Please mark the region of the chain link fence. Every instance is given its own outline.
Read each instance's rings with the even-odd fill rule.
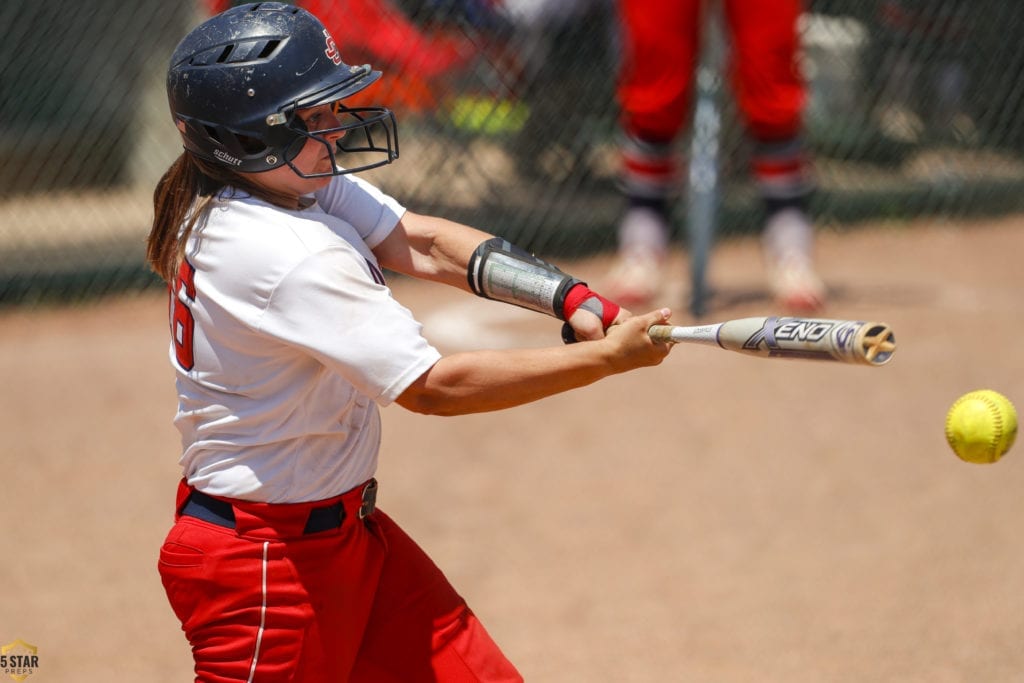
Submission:
[[[414,210],[464,221],[504,236],[544,256],[578,255],[612,248],[622,201],[616,189],[616,20],[610,0],[309,0],[331,29],[348,63],[371,63],[386,75],[366,96],[394,108],[400,124],[401,160],[367,175]],[[5,0],[0,7],[0,154],[0,305],[76,300],[111,291],[159,286],[143,259],[154,184],[181,148],[167,110],[162,80],[175,43],[217,5],[179,0],[88,0],[72,5],[58,0]],[[809,89],[806,123],[820,186],[812,209],[817,226],[824,231],[866,219],[966,216],[1020,211],[1024,206],[1024,64],[1024,4],[1006,0],[818,0],[809,3],[800,27]],[[747,177],[748,149],[727,87],[721,89],[719,241],[756,229],[760,207]],[[685,222],[685,202],[680,202],[677,224]]]

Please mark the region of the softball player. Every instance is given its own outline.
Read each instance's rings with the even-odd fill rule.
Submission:
[[[629,206],[619,227],[619,258],[608,283],[608,292],[626,304],[645,302],[656,294],[662,280],[661,267],[670,234],[670,199],[676,195],[682,178],[674,145],[690,115],[706,0],[618,0],[624,52],[618,86],[622,135],[622,184]],[[814,184],[801,134],[805,87],[799,72],[797,22],[802,10],[801,0],[720,0],[732,51],[731,78],[741,115],[752,142],[751,172],[767,213],[762,233],[764,250],[775,296],[782,306],[801,312],[818,311],[824,304],[826,290],[812,267],[813,230],[805,209]]]
[[[609,375],[660,363],[671,347],[650,341],[646,329],[669,318],[667,308],[634,317],[565,273],[502,240],[458,223],[408,212],[398,202],[350,173],[390,163],[399,156],[394,115],[384,107],[347,108],[342,102],[381,77],[368,66],[346,65],[330,33],[310,12],[283,3],[258,3],[230,9],[204,22],[183,39],[172,56],[167,82],[170,108],[185,148],[154,192],[155,217],[148,243],[148,262],[170,285],[170,359],[176,372],[182,473],[173,525],[160,551],[158,566],[168,599],[193,649],[196,681],[385,682],[522,680],[433,561],[375,503],[381,407],[394,403],[415,412],[450,415],[509,408],[594,382]],[[536,349],[460,353],[442,357],[421,334],[421,325],[393,298],[382,273],[387,268],[565,319],[583,343]],[[367,153],[354,168],[341,167],[343,152]]]

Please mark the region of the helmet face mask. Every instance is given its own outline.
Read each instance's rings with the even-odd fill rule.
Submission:
[[[319,20],[306,10],[282,3],[271,2],[238,6],[209,19],[186,36],[174,51],[166,80],[170,109],[186,149],[201,157],[240,172],[256,173],[287,165],[304,178],[355,172],[384,165],[398,158],[397,126],[392,112],[384,107],[345,108],[340,101],[373,83],[382,75],[368,65],[351,66],[344,63],[332,37]],[[310,138],[326,146],[333,164],[330,172],[304,176],[292,162]],[[310,132],[296,112],[325,104],[333,105],[338,126]],[[358,153],[357,163],[342,167],[337,153]]]
[[[298,176],[306,178],[322,177],[372,169],[389,163],[398,157],[397,125],[392,111],[378,107],[347,108],[338,100],[330,104],[334,125],[329,127],[310,130],[296,111],[288,117],[287,126],[298,136],[286,152],[285,161]],[[292,163],[305,144],[307,140],[313,140],[325,146],[334,172],[307,173]],[[339,161],[339,153],[347,155],[358,161],[353,168],[344,168]]]

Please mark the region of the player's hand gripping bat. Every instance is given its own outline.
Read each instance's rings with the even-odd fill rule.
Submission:
[[[654,325],[647,331],[653,340],[674,343],[697,343],[713,345],[729,350],[764,357],[824,360],[878,366],[889,362],[896,348],[894,335],[887,323],[788,317],[752,317],[698,326]]]

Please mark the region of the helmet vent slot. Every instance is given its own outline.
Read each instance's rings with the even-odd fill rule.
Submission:
[[[270,39],[262,38],[231,43],[194,55],[190,60],[190,64],[198,66],[206,66],[222,64],[234,64],[252,61],[264,60],[273,56],[278,50],[284,41],[276,38]]]
[[[271,56],[277,49],[281,42],[280,40],[273,39],[267,41],[263,48],[259,53],[257,57],[259,59],[265,59]]]

